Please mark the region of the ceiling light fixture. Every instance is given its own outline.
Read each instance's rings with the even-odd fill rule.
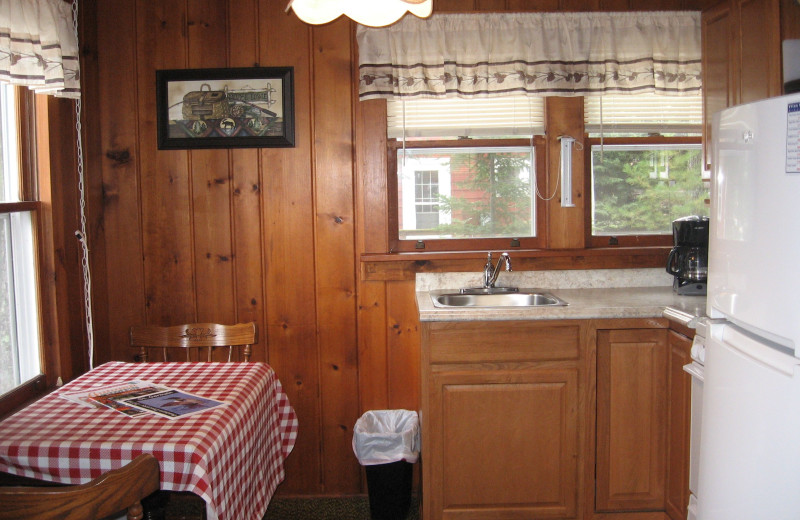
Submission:
[[[315,25],[329,23],[344,14],[358,23],[366,26],[379,27],[390,25],[409,12],[421,18],[426,18],[432,14],[432,0],[291,0],[286,8],[287,13],[291,8],[301,20],[307,23]]]

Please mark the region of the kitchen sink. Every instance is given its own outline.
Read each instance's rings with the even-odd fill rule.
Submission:
[[[485,293],[437,292],[430,293],[435,307],[534,307],[557,306],[565,306],[569,304],[550,293],[533,290],[520,289],[515,292]]]

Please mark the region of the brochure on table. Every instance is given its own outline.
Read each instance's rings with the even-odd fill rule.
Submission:
[[[88,390],[61,393],[60,397],[90,407],[106,407],[130,417],[157,416],[173,419],[184,417],[226,405],[224,402],[199,396],[175,389],[140,380],[134,380],[123,383],[92,388]]]

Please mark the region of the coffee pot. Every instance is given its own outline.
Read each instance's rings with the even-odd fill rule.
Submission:
[[[673,283],[673,289],[677,294],[700,295],[706,295],[706,284],[708,272],[708,243],[709,221],[708,217],[700,216],[688,216],[673,221],[673,247],[668,257],[666,271],[675,277]]]

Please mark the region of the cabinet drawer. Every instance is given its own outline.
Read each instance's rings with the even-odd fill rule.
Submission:
[[[494,322],[432,322],[423,326],[429,336],[427,343],[429,350],[427,354],[429,363],[492,362],[536,361],[549,360],[571,360],[579,358],[580,331],[582,327],[577,323],[565,323],[557,325],[551,323],[517,321],[498,321]]]

